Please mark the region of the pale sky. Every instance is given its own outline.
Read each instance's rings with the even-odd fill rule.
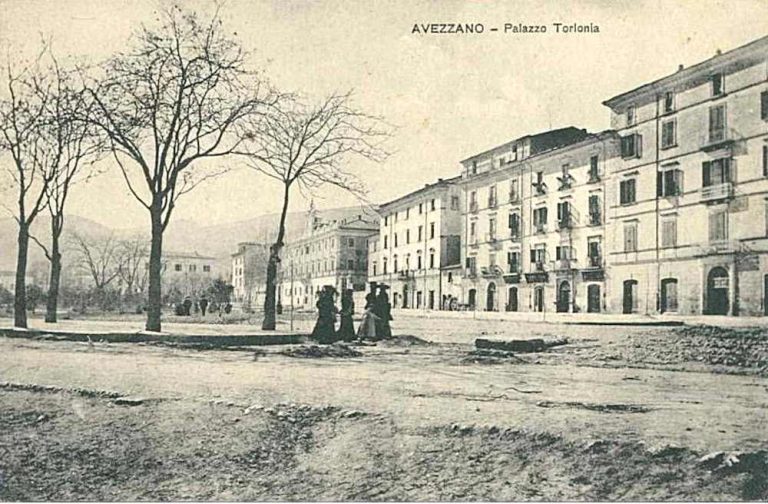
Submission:
[[[569,125],[600,131],[608,127],[609,111],[600,102],[615,95],[695,63],[768,34],[768,0],[688,1],[631,0],[555,1],[286,1],[228,0],[222,9],[226,29],[234,32],[255,62],[278,88],[318,96],[354,88],[358,106],[399,126],[389,145],[394,154],[383,165],[352,161],[353,169],[369,184],[371,200],[384,203],[435,180],[459,174],[459,160],[516,137]],[[39,32],[53,37],[56,54],[81,56],[97,62],[124,46],[134,26],[154,21],[157,8],[165,3],[157,0],[0,0],[0,45],[27,52],[37,47]],[[193,219],[207,224],[241,220],[279,210],[279,194],[267,179],[245,169],[237,169],[184,197],[172,219]],[[148,226],[148,214],[129,194],[115,168],[110,166],[104,174],[76,189],[68,211],[117,228]],[[414,23],[451,23],[484,23],[486,33],[479,35],[411,34]],[[507,34],[489,31],[492,26],[503,30],[505,23],[546,24],[547,34]],[[552,25],[557,22],[599,25],[599,34],[557,34]],[[349,196],[331,190],[315,203],[319,208],[355,204]],[[181,4],[202,10],[211,9],[210,1],[186,1]],[[291,209],[304,210],[308,203],[297,194]],[[240,162],[235,159],[228,161],[235,168]]]

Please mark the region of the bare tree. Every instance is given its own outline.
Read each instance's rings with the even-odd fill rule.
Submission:
[[[380,162],[389,155],[380,145],[390,134],[390,130],[381,119],[353,108],[351,104],[351,93],[341,94],[332,94],[317,104],[310,105],[295,97],[285,99],[265,117],[253,122],[244,135],[247,140],[245,153],[250,167],[280,182],[283,190],[283,201],[275,242],[271,245],[267,269],[267,282],[262,329],[274,330],[276,326],[276,290],[277,270],[284,242],[286,217],[292,188],[296,186],[305,193],[312,193],[322,186],[334,186],[362,197],[366,193],[365,187],[359,179],[345,168],[345,164],[352,158],[358,157]]]
[[[132,295],[136,293],[144,290],[146,278],[146,269],[145,265],[149,251],[147,240],[143,237],[137,236],[130,238],[121,240],[118,246],[118,252],[119,260],[118,273],[126,292]]]
[[[9,154],[12,162],[6,164],[8,173],[17,192],[16,208],[11,211],[18,225],[16,274],[14,308],[14,326],[27,328],[26,299],[26,274],[31,225],[46,205],[50,185],[56,174],[51,168],[58,164],[56,151],[50,126],[44,122],[54,90],[52,75],[42,64],[49,47],[45,45],[34,61],[13,67],[10,58],[6,66],[4,95],[0,101],[0,152]]]
[[[50,217],[50,247],[46,246],[34,236],[30,236],[42,249],[50,264],[49,282],[46,300],[46,322],[52,323],[57,321],[58,300],[62,265],[61,237],[64,229],[65,208],[71,187],[78,181],[83,179],[82,174],[90,177],[91,173],[84,174],[82,169],[90,157],[93,161],[102,148],[94,129],[87,120],[83,120],[78,116],[88,115],[93,102],[88,100],[84,89],[75,82],[73,70],[62,69],[55,58],[51,55],[52,89],[43,118],[52,138],[50,146],[54,153],[49,169],[52,179],[47,188],[47,207]]]
[[[111,235],[101,239],[91,238],[75,233],[71,237],[77,260],[77,266],[90,277],[97,292],[103,292],[110,283],[120,276],[120,242]]]
[[[96,104],[95,122],[107,138],[115,160],[131,193],[150,214],[151,238],[149,269],[147,331],[161,331],[161,281],[163,236],[179,198],[205,180],[220,173],[192,169],[201,160],[225,156],[233,152],[240,143],[239,136],[230,134],[244,118],[261,113],[267,104],[276,101],[276,96],[258,76],[245,70],[242,48],[224,32],[217,12],[207,23],[175,6],[164,13],[162,26],[157,29],[143,28],[136,33],[132,49],[115,56],[103,64],[103,74],[90,89]]]

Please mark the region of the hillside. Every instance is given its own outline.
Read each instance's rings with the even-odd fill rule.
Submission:
[[[228,261],[229,255],[235,251],[238,243],[245,241],[266,241],[274,238],[277,229],[279,214],[268,214],[251,219],[223,224],[201,226],[192,221],[182,220],[171,223],[164,237],[164,249],[168,251],[183,252],[193,252],[218,258],[224,263]],[[148,235],[148,230],[142,228],[118,230],[114,231],[88,218],[73,215],[67,217],[64,241],[68,235],[76,233],[94,237],[107,236],[111,233],[121,236]],[[15,269],[17,227],[13,218],[0,219],[0,270],[11,270]],[[293,212],[288,214],[286,222],[286,241],[289,242],[302,234],[306,226],[307,212]],[[372,211],[356,206],[317,211],[322,219],[338,220]],[[49,219],[41,217],[33,225],[33,234],[46,243],[49,230]],[[29,265],[45,261],[45,257],[37,245],[30,243]]]

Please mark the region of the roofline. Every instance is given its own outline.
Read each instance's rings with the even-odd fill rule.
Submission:
[[[516,161],[511,164],[501,169],[487,171],[480,173],[475,176],[469,177],[462,180],[462,185],[466,185],[476,181],[482,180],[487,176],[498,173],[511,168],[519,168],[532,162],[536,162],[546,158],[547,156],[554,155],[574,149],[584,147],[592,143],[601,142],[611,138],[618,139],[618,134],[615,130],[609,129],[596,133],[591,133],[586,137],[578,142],[562,145],[546,150],[538,152],[524,159]]]
[[[529,134],[509,141],[491,148],[485,150],[477,154],[475,154],[459,162],[462,164],[479,157],[481,157],[500,149],[504,148],[521,141],[532,138],[547,135],[556,132],[572,129],[574,130],[587,131],[582,128],[579,128],[575,126],[567,126],[550,130],[534,134]]]
[[[714,56],[688,67],[650,82],[642,85],[603,101],[602,104],[613,109],[629,99],[678,81],[683,81],[692,78],[699,72],[710,66],[715,66],[719,64],[726,64],[740,58],[753,51],[759,50],[763,46],[768,49],[768,37],[767,35],[725,52]]]
[[[384,203],[379,206],[381,213],[384,213],[392,207],[401,203],[410,198],[412,198],[420,194],[426,193],[431,190],[448,187],[457,183],[460,182],[461,176],[459,175],[447,179],[443,179],[431,184],[427,184],[426,186],[406,194],[388,202]]]

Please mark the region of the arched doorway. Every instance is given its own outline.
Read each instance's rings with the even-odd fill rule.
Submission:
[[[625,280],[623,283],[623,314],[629,314],[633,313],[637,310],[638,294],[638,284],[637,280]]]
[[[536,312],[544,312],[544,287],[540,286],[534,287],[533,296],[533,310]]]
[[[486,307],[486,311],[495,311],[496,303],[496,284],[492,282],[488,284],[487,290]]]
[[[709,271],[707,282],[707,293],[706,314],[719,315],[727,315],[729,310],[729,280],[728,271],[722,267],[716,267]]]
[[[678,311],[678,288],[677,290],[678,283],[676,278],[666,278],[661,281],[661,288],[660,311],[661,313]]]
[[[600,285],[596,284],[592,284],[587,287],[587,311],[590,313],[599,313],[601,310],[601,298]]]
[[[468,295],[468,304],[470,308],[470,309],[474,310],[476,305],[476,288],[475,290],[474,288],[469,290]]]
[[[559,286],[558,290],[556,306],[556,312],[570,312],[571,287],[569,281],[562,281]]]
[[[404,308],[408,308],[408,286],[404,284],[403,288],[403,292],[402,297],[403,295],[402,303],[402,307]]]
[[[508,290],[508,299],[506,307],[507,311],[515,312],[518,311],[518,291],[517,287],[510,287]]]

